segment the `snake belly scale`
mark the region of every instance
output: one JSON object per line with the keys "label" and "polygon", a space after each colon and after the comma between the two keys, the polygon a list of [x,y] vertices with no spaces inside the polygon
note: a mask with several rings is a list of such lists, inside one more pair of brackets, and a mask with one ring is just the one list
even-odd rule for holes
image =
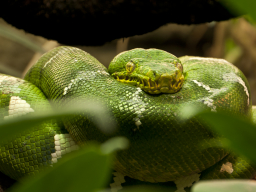
{"label": "snake belly scale", "polygon": [[[204,109],[213,111],[226,110],[250,119],[252,115],[251,106],[250,89],[247,81],[243,74],[236,67],[224,60],[195,57],[183,57],[179,59],[167,52],[154,49],[135,49],[121,53],[113,59],[111,65],[118,63],[123,66],[129,62],[149,61],[162,63],[163,57],[168,57],[167,61],[173,62],[178,69],[180,60],[183,66],[183,74],[185,74],[185,80],[175,80],[173,87],[182,85],[181,89],[177,88],[176,93],[165,93],[170,91],[165,87],[159,88],[163,93],[157,94],[150,94],[150,89],[143,90],[139,83],[124,83],[116,80],[118,74],[112,71],[114,67],[109,72],[99,61],[89,54],[77,48],[69,47],[58,47],[43,55],[25,76],[25,80],[15,79],[23,82],[14,86],[21,91],[10,93],[5,92],[5,85],[10,77],[2,74],[1,87],[1,119],[10,115],[10,100],[19,98],[27,103],[31,108],[30,112],[37,111],[33,106],[33,102],[38,102],[35,96],[31,97],[22,95],[23,89],[29,92],[33,89],[38,93],[39,97],[43,97],[43,105],[48,106],[47,99],[52,101],[53,107],[58,107],[67,102],[71,103],[82,97],[89,97],[104,101],[113,115],[118,125],[118,129],[113,136],[124,136],[128,138],[131,144],[128,149],[117,153],[114,169],[124,175],[134,179],[149,182],[165,182],[178,180],[181,178],[200,173],[207,178],[252,178],[255,174],[255,168],[247,163],[243,164],[235,163],[240,159],[220,147],[208,145],[202,149],[202,143],[206,143],[211,140],[220,141],[220,136],[210,131],[207,125],[195,118],[190,119],[183,124],[179,118],[182,114],[182,108],[187,105],[196,105]],[[44,165],[52,165],[52,158],[65,153],[76,149],[75,143],[79,145],[91,140],[103,142],[110,138],[99,130],[95,126],[87,117],[75,116],[63,121],[64,127],[60,126],[55,122],[39,130],[31,131],[30,135],[40,134],[35,136],[34,152],[30,149],[32,157],[28,153],[21,155],[20,149],[27,136],[19,135],[11,141],[13,148],[8,147],[8,142],[1,145],[0,170],[17,180],[24,175],[33,173],[40,167]],[[66,142],[71,144],[56,150],[56,135],[66,135]],[[225,161],[233,164],[234,171],[229,173],[222,166]],[[134,66],[130,63],[126,69],[130,74]],[[245,174],[241,170],[244,165],[250,174]],[[12,155],[16,155],[15,161],[24,163],[15,164]],[[46,142],[42,142],[47,136],[49,140],[45,148]],[[152,89],[154,93],[161,92],[156,89]],[[160,52],[167,56],[159,56]],[[28,88],[28,83],[34,88]],[[28,149],[23,147],[24,152]],[[210,173],[206,171],[212,169]],[[215,165],[219,166],[216,170]]]}

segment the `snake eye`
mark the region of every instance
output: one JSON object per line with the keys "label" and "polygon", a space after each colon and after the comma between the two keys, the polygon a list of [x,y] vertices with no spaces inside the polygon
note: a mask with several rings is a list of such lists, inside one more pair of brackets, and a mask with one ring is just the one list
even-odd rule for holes
{"label": "snake eye", "polygon": [[132,73],[133,72],[135,68],[135,64],[131,61],[129,61],[126,65],[126,69],[128,73]]}
{"label": "snake eye", "polygon": [[183,67],[181,63],[177,63],[176,66],[183,74]]}

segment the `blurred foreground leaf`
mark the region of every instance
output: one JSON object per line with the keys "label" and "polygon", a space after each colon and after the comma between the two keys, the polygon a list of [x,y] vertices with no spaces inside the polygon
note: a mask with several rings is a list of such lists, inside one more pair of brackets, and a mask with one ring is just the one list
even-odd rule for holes
{"label": "blurred foreground leaf", "polygon": [[239,154],[244,156],[250,160],[256,163],[256,155],[255,151],[256,145],[255,141],[256,135],[256,127],[253,123],[238,116],[222,112],[215,113],[213,112],[202,112],[204,113],[199,113],[197,116],[210,125],[211,128],[215,131],[221,134],[225,138],[223,141],[224,146],[225,146],[231,149],[235,152]]}
{"label": "blurred foreground leaf", "polygon": [[179,110],[179,114],[181,115],[178,116],[179,120],[180,120],[182,121],[180,122],[185,121],[200,113],[204,111],[204,110],[200,105],[194,104],[188,104],[190,105],[186,105],[182,106]]}
{"label": "blurred foreground leaf", "polygon": [[195,184],[192,188],[192,192],[255,192],[256,190],[256,181],[250,180],[218,180],[216,181],[201,181]]}
{"label": "blurred foreground leaf", "polygon": [[165,187],[147,186],[135,186],[133,187],[128,187],[121,190],[120,192],[173,192],[178,189],[174,189]]}
{"label": "blurred foreground leaf", "polygon": [[[255,12],[256,5],[256,1],[254,0],[242,0],[244,1],[238,0],[223,0],[223,2],[227,2],[222,5],[225,5],[230,11],[234,11],[240,14],[249,14],[255,21],[256,19],[256,10]],[[222,2],[221,0],[220,2]]]}
{"label": "blurred foreground leaf", "polygon": [[109,113],[107,109],[102,103],[90,100],[91,99],[85,99],[83,100],[76,101],[76,104],[72,103],[72,105],[66,105],[62,108],[57,110],[49,110],[40,112],[40,113],[36,112],[27,114],[27,115],[2,121],[0,123],[0,140],[4,140],[10,138],[15,134],[22,131],[29,129],[45,121],[55,119],[60,119],[71,115],[78,114],[82,114],[90,116],[88,117],[93,117],[92,120],[99,129],[106,133],[110,133],[114,131],[115,125],[113,118]]}
{"label": "blurred foreground leaf", "polygon": [[236,44],[232,38],[227,38],[225,41],[225,55],[224,59],[230,62],[230,63],[234,63],[240,58],[243,53],[243,51],[241,47]]}
{"label": "blurred foreground leaf", "polygon": [[[148,186],[140,185],[138,186],[133,186],[125,187],[122,189],[117,192],[173,192],[177,191],[177,188],[157,186]],[[116,190],[107,189],[109,190],[105,190],[97,191],[98,192],[112,192]]]}
{"label": "blurred foreground leaf", "polygon": [[58,191],[65,192],[72,192],[70,191],[79,192],[93,192],[101,189],[105,187],[109,181],[111,173],[111,169],[113,158],[111,154],[103,154],[101,151],[99,146],[95,145],[90,145],[77,151],[67,155],[63,158],[58,161],[58,163],[53,165],[53,167],[43,171],[39,174],[33,177],[28,177],[23,180],[21,184],[17,184],[8,191],[13,192],[54,192]]}
{"label": "blurred foreground leaf", "polygon": [[11,40],[21,44],[26,47],[32,50],[32,51],[44,53],[46,51],[42,49],[43,48],[31,40],[26,36],[18,33],[12,29],[0,23],[0,35]]}
{"label": "blurred foreground leaf", "polygon": [[122,150],[128,148],[129,144],[129,140],[127,138],[123,137],[119,136],[121,137],[115,137],[110,139],[101,145],[101,148],[102,152],[108,154],[108,153],[112,153],[118,150]]}

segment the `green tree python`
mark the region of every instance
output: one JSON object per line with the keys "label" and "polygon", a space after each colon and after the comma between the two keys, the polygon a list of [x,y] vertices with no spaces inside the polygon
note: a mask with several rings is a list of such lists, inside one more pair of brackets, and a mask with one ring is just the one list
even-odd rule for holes
{"label": "green tree python", "polygon": [[[66,102],[72,103],[78,98],[86,96],[96,98],[104,101],[111,112],[118,126],[117,131],[111,136],[126,136],[130,141],[130,148],[116,153],[114,178],[119,178],[118,182],[112,182],[110,186],[117,187],[128,182],[157,183],[175,182],[178,191],[184,191],[184,187],[189,186],[200,179],[237,178],[251,178],[255,176],[255,168],[243,159],[231,154],[223,148],[211,145],[201,146],[213,139],[220,140],[220,136],[212,132],[205,123],[195,118],[182,123],[179,117],[182,115],[182,108],[186,105],[195,105],[207,110],[214,111],[225,110],[252,119],[252,104],[248,82],[240,70],[225,60],[219,59],[195,57],[186,57],[178,58],[167,52],[156,49],[144,49],[138,48],[120,53],[111,61],[108,70],[96,59],[89,54],[77,48],[63,46],[56,48],[44,54],[28,72],[23,80],[3,74],[0,75],[1,105],[1,119],[4,120],[50,107],[49,99],[52,106],[60,106]],[[15,135],[12,140],[0,143],[0,171],[12,178],[17,180],[26,175],[32,175],[38,172],[41,168],[54,165],[64,154],[77,149],[79,145],[91,140],[103,142],[111,137],[103,133],[87,118],[83,116],[69,117],[63,121],[64,127],[53,121],[44,123],[30,131]]]}

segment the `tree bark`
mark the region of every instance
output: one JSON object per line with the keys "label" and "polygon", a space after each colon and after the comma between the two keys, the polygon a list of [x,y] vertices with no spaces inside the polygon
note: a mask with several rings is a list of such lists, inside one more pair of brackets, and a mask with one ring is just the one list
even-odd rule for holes
{"label": "tree bark", "polygon": [[221,0],[143,0],[5,0],[0,2],[0,16],[8,22],[18,28],[23,29],[28,32],[58,41],[63,44],[76,45],[101,45],[115,39],[128,37],[136,35],[140,35],[154,30],[167,23],[188,24],[195,24],[214,21],[226,20],[235,16],[226,9],[220,2]]}

